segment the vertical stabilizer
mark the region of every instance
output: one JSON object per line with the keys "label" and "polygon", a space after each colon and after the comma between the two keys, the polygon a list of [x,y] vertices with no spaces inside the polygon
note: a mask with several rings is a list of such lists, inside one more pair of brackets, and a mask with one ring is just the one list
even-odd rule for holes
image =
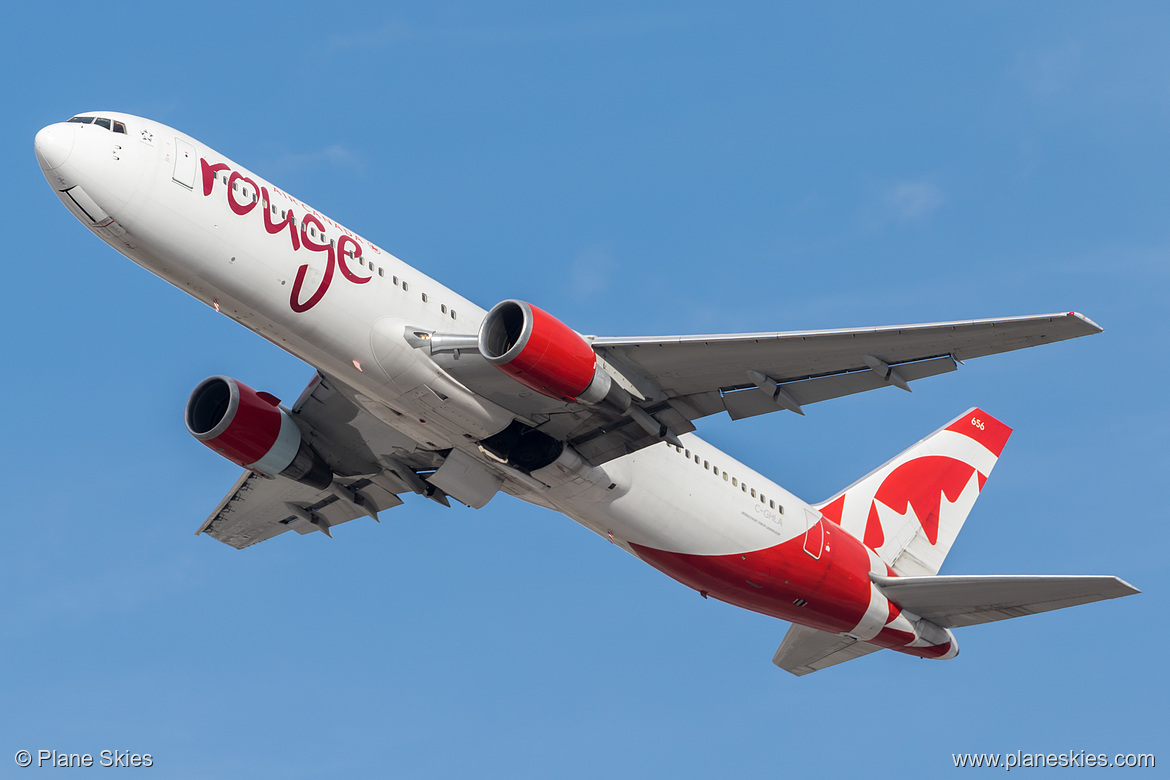
{"label": "vertical stabilizer", "polygon": [[971,409],[819,506],[823,515],[836,522],[871,548],[900,576],[937,574],[1009,437],[1012,429],[977,408]]}

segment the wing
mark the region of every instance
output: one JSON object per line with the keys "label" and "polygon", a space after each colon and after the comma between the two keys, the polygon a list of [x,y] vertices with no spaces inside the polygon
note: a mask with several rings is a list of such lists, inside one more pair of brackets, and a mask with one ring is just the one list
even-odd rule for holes
{"label": "wing", "polygon": [[331,487],[322,491],[282,477],[271,479],[246,471],[198,530],[239,550],[293,529],[302,534],[319,531],[331,536],[331,527],[365,515],[377,521],[379,512],[402,504],[400,493],[416,492],[447,504],[443,491],[425,482],[418,472],[432,470],[443,463],[440,453],[419,450],[414,442],[348,398],[340,384],[317,374],[290,411],[305,439],[328,461],[336,476]]}
{"label": "wing", "polygon": [[882,648],[867,643],[850,636],[834,634],[793,623],[772,660],[775,665],[797,676],[801,676],[875,652]]}
{"label": "wing", "polygon": [[596,465],[694,428],[693,420],[725,410],[734,420],[783,409],[801,413],[808,404],[892,385],[909,391],[909,382],[954,370],[964,360],[1098,333],[1102,329],[1083,315],[1071,313],[855,329],[642,338],[592,338],[592,346],[612,373],[638,401],[633,415],[620,416],[582,406],[563,404],[534,394],[486,362],[474,349],[474,337],[457,337],[440,349],[441,340],[429,341],[433,359],[461,383],[514,412],[548,434],[571,443],[587,460]]}
{"label": "wing", "polygon": [[891,601],[906,610],[946,628],[953,628],[980,624],[1135,594],[1140,591],[1115,576],[988,575],[980,576],[934,576],[886,577],[874,575],[873,579]]}
{"label": "wing", "polygon": [[[773,381],[800,405],[899,383],[898,377],[909,380],[954,369],[953,362],[1099,333],[1101,328],[1081,314],[1069,313],[999,319],[990,319],[852,329],[749,334],[682,336],[651,339],[597,338],[593,346],[653,378],[664,391],[673,397],[685,397],[718,389],[727,393],[747,388],[759,390],[747,372],[754,371]],[[940,366],[924,372],[915,365],[940,360]],[[861,383],[849,375],[864,377]]]}
{"label": "wing", "polygon": [[196,533],[204,533],[237,549],[242,549],[290,530],[303,534],[319,531],[331,536],[331,527],[362,516],[369,516],[377,520],[377,512],[404,503],[394,493],[368,479],[355,480],[339,491],[320,491],[284,478],[269,479],[250,472],[246,472]]}

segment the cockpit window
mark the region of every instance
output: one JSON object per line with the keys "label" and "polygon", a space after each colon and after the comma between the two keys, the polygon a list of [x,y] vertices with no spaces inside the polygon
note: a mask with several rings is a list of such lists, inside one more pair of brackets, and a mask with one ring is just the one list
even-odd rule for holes
{"label": "cockpit window", "polygon": [[125,124],[120,121],[102,117],[84,116],[79,115],[66,120],[71,123],[90,124],[94,124],[117,133],[128,134]]}

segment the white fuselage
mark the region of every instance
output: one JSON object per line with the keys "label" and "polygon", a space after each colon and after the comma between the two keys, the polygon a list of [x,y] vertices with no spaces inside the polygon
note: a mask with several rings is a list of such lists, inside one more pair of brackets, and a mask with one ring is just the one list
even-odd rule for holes
{"label": "white fuselage", "polygon": [[[486,458],[474,442],[505,427],[514,415],[460,385],[405,339],[406,330],[475,334],[487,312],[477,305],[187,135],[155,122],[110,111],[98,113],[124,125],[124,134],[94,124],[62,123],[45,128],[37,138],[38,157],[54,190],[79,220],[120,253],[352,389],[361,402],[424,449],[457,448],[501,471],[507,493],[559,511],[646,560],[645,549],[711,560],[789,545],[799,553],[803,536],[821,517],[811,506],[694,435],[682,436],[682,450],[663,442],[596,467],[569,456],[530,474],[520,474]],[[885,600],[875,588],[847,622],[802,621],[866,638],[876,635],[890,618]],[[841,529],[828,523],[824,545],[853,545],[861,567],[884,574],[884,564]],[[651,563],[706,594],[705,572],[692,577],[657,560]],[[794,620],[786,608],[764,609],[722,594],[714,581],[711,595]],[[447,403],[437,407],[427,389],[440,390]]]}

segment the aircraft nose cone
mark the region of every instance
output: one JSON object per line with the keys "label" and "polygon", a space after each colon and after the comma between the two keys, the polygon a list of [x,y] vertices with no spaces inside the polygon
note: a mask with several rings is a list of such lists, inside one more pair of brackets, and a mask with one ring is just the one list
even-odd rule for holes
{"label": "aircraft nose cone", "polygon": [[75,129],[66,123],[59,123],[45,127],[35,135],[34,145],[35,151],[39,163],[43,170],[48,171],[59,167],[65,163],[73,148],[75,137]]}

